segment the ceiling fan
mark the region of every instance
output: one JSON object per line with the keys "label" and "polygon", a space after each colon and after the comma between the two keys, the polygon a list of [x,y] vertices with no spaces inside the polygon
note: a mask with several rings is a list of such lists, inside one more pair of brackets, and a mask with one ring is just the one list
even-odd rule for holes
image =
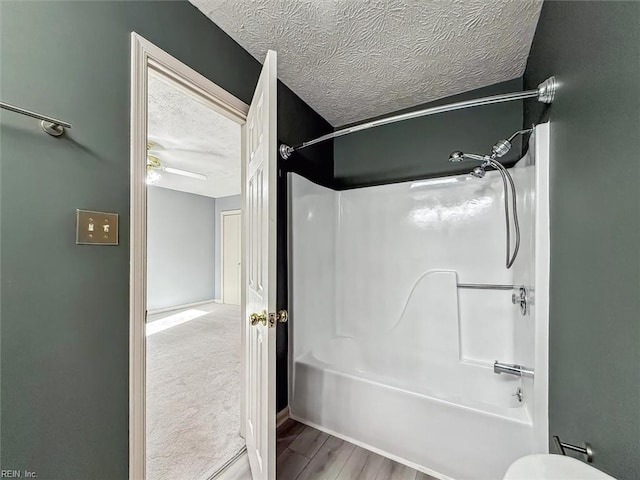
{"label": "ceiling fan", "polygon": [[153,184],[158,182],[162,177],[161,172],[183,176],[200,180],[207,180],[207,176],[203,174],[172,167],[164,167],[161,162],[158,156],[152,154],[152,151],[162,150],[165,148],[154,142],[147,142],[147,161],[146,165],[147,173],[146,180],[147,184]]}

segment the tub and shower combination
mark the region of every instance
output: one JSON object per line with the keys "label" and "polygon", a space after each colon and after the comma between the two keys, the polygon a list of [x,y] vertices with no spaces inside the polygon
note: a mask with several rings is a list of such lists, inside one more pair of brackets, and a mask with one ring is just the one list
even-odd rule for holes
{"label": "tub and shower combination", "polygon": [[[548,451],[547,437],[548,213],[548,125],[541,125],[531,137],[528,153],[510,171],[516,183],[521,235],[520,251],[512,268],[505,269],[505,225],[502,181],[494,170],[481,179],[463,175],[335,192],[290,173],[290,413],[295,419],[439,478],[470,479],[501,478],[510,463],[523,455]],[[494,362],[524,366],[528,373],[522,376],[494,372]],[[526,294],[526,312],[519,303],[521,293]]]}

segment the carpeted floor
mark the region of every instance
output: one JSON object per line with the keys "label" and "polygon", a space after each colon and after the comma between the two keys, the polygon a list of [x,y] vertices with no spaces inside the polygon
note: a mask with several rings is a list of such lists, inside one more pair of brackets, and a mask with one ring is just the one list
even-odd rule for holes
{"label": "carpeted floor", "polygon": [[[240,307],[212,303],[191,308],[205,313],[196,318],[147,336],[147,480],[206,480],[245,445],[240,435]],[[184,315],[186,311],[174,311],[148,317],[150,323],[178,314]],[[190,312],[192,318],[198,312]]]}

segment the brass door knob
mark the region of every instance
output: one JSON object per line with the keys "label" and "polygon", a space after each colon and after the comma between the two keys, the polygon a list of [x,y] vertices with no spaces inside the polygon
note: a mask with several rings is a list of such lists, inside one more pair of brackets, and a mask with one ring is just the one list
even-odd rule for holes
{"label": "brass door knob", "polygon": [[279,323],[286,323],[288,320],[288,314],[287,310],[283,309],[281,310],[279,310],[277,314],[277,319]]}
{"label": "brass door knob", "polygon": [[256,313],[252,313],[250,316],[251,325],[255,327],[258,323],[262,323],[265,327],[267,324],[267,313],[264,309],[261,314]]}

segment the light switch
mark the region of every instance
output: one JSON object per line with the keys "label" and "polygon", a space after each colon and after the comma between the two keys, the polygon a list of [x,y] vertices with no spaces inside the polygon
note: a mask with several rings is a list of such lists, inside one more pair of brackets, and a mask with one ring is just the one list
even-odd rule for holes
{"label": "light switch", "polygon": [[83,210],[77,209],[76,236],[76,244],[101,245],[118,245],[118,225],[119,215],[114,213],[99,212]]}

